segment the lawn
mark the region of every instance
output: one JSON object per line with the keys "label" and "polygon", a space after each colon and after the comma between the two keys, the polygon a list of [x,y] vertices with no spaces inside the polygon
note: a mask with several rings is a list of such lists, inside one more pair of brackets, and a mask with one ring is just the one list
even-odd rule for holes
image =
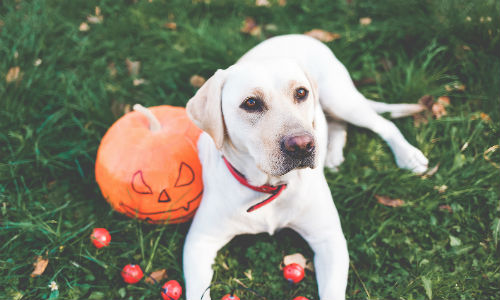
{"label": "lawn", "polygon": [[[449,97],[445,115],[436,117],[429,112],[417,127],[412,117],[394,121],[409,141],[421,149],[438,172],[425,178],[397,168],[387,145],[373,132],[350,126],[344,162],[337,173],[326,171],[333,198],[339,211],[351,258],[347,299],[500,299],[500,72],[500,2],[492,0],[478,1],[453,0],[433,1],[409,0],[364,1],[356,0],[271,2],[271,6],[256,6],[254,1],[193,0],[109,1],[8,0],[0,2],[0,299],[159,299],[159,286],[143,282],[129,286],[122,281],[119,270],[128,263],[138,263],[146,273],[163,268],[183,285],[182,246],[189,224],[160,226],[137,221],[114,212],[101,195],[94,176],[95,157],[102,135],[134,102],[148,106],[164,104],[183,106],[196,90],[189,80],[194,74],[207,78],[217,69],[228,67],[250,48],[270,36],[321,29],[341,36],[327,44],[347,67],[363,95],[386,102],[416,102],[424,95]],[[312,260],[312,251],[296,233],[285,229],[274,236],[263,235],[238,237],[220,251],[216,261],[212,299],[219,299],[234,287],[242,299],[291,299],[298,295],[318,300],[315,275],[309,270],[304,281],[292,287],[283,279],[279,267],[284,255],[299,252]],[[111,247],[96,249],[88,238],[94,227],[106,227],[112,234]],[[43,275],[31,277],[37,256],[49,260]],[[397,208],[378,203],[375,194],[405,201]],[[258,27],[249,33],[240,32],[246,18],[251,16]],[[126,61],[140,62],[140,70],[130,73]],[[59,290],[48,287],[54,280]]]}

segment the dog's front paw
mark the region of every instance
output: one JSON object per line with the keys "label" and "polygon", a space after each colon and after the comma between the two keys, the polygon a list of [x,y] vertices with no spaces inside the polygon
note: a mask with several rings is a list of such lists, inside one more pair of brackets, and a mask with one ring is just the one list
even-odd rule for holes
{"label": "dog's front paw", "polygon": [[420,174],[424,172],[428,169],[428,160],[425,156],[420,150],[413,146],[409,144],[398,149],[394,151],[396,163],[401,168],[410,170],[415,173]]}

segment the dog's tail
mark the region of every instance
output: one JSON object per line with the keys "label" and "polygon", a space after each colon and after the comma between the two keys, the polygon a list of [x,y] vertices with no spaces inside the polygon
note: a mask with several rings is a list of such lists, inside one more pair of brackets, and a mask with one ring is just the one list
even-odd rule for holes
{"label": "dog's tail", "polygon": [[408,103],[400,104],[390,104],[381,102],[377,102],[372,100],[366,99],[371,108],[375,110],[378,114],[389,113],[391,118],[399,118],[409,116],[425,110],[427,108],[423,105],[419,104],[406,104]]}

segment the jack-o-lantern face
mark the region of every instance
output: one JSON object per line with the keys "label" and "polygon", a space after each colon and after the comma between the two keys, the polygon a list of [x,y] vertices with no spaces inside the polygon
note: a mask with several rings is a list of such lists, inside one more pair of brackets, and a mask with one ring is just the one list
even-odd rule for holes
{"label": "jack-o-lantern face", "polygon": [[116,210],[129,216],[145,220],[152,223],[178,223],[188,221],[194,214],[201,200],[203,189],[201,173],[201,164],[198,158],[196,143],[201,132],[188,118],[183,108],[167,106],[149,108],[161,125],[161,129],[154,131],[149,130],[146,117],[137,112],[133,112],[126,115],[119,120],[111,127],[103,138],[99,148],[96,163],[96,179],[104,196]]}
{"label": "jack-o-lantern face", "polygon": [[[174,185],[170,188],[163,188],[156,196],[152,188],[145,180],[142,169],[137,171],[133,174],[130,184],[132,191],[141,195],[147,195],[152,198],[148,201],[156,201],[155,209],[165,206],[163,211],[141,211],[128,205],[120,201],[120,205],[124,209],[126,214],[132,217],[138,217],[150,222],[156,223],[159,222],[150,218],[153,216],[160,216],[179,211],[188,213],[190,214],[174,219],[171,218],[167,220],[170,223],[176,223],[186,221],[194,215],[195,211],[191,208],[192,204],[197,206],[204,190],[202,188],[199,193],[192,197],[196,192],[192,192],[193,188],[199,188],[196,184],[192,187],[191,186],[195,180],[196,176],[192,168],[186,162],[181,162],[178,171],[178,175]],[[166,218],[159,218],[163,221]]]}

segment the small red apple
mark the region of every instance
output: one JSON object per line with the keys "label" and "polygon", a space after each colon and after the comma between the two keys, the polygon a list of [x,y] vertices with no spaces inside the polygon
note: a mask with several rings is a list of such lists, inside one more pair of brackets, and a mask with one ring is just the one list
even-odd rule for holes
{"label": "small red apple", "polygon": [[109,245],[111,240],[111,236],[106,228],[94,228],[92,233],[90,237],[92,242],[96,248],[100,248],[105,247]]}
{"label": "small red apple", "polygon": [[297,296],[299,297],[296,297],[292,300],[310,300],[307,298],[302,296]]}
{"label": "small red apple", "polygon": [[123,269],[121,273],[122,276],[124,281],[129,284],[134,284],[140,281],[144,275],[142,270],[139,265],[131,264],[127,264]]}
{"label": "small red apple", "polygon": [[284,267],[283,272],[284,277],[290,282],[297,283],[301,281],[304,277],[305,273],[303,267],[296,263],[292,263]]}
{"label": "small red apple", "polygon": [[241,299],[237,296],[233,294],[225,294],[227,295],[223,296],[221,300],[239,300]]}
{"label": "small red apple", "polygon": [[161,291],[161,295],[164,300],[178,300],[180,297],[182,293],[182,288],[179,283],[175,280],[170,280],[164,284]]}

